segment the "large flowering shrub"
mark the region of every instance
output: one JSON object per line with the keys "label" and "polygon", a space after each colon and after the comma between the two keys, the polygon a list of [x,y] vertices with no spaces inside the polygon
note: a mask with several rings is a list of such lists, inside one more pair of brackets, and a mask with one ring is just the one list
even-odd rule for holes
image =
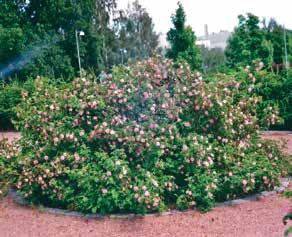
{"label": "large flowering shrub", "polygon": [[[286,75],[277,74],[266,69],[264,69],[263,63],[259,62],[254,62],[251,66],[241,67],[235,70],[228,70],[224,73],[209,74],[205,79],[209,81],[216,81],[219,79],[233,77],[238,81],[243,81],[247,78],[247,74],[253,82],[251,85],[248,81],[247,86],[261,99],[261,103],[257,104],[257,116],[260,121],[263,119],[263,124],[260,123],[261,126],[268,126],[272,130],[284,129],[285,130],[292,130],[292,70],[289,70]],[[266,109],[270,107],[270,106],[278,108],[281,119],[278,123],[266,123]],[[246,93],[250,94],[248,90],[241,90],[241,93]]]}
{"label": "large flowering shrub", "polygon": [[[253,79],[250,75],[240,82],[232,78],[226,78],[217,82],[206,83],[199,73],[193,73],[185,63],[175,67],[172,61],[155,58],[126,67],[121,66],[114,69],[112,75],[108,75],[102,83],[85,75],[68,84],[55,86],[44,79],[38,78],[35,83],[35,91],[30,95],[23,93],[24,102],[17,109],[19,121],[17,125],[23,134],[17,148],[5,150],[0,154],[3,160],[9,159],[13,168],[12,182],[22,195],[31,202],[90,213],[136,212],[141,213],[160,211],[175,207],[182,209],[197,207],[201,209],[207,209],[213,206],[215,202],[232,198],[272,187],[278,183],[278,178],[286,172],[286,161],[276,145],[260,140],[255,105],[261,101],[252,92]],[[277,113],[271,108],[266,108],[266,123],[277,122]],[[248,90],[248,96],[243,92]]]}

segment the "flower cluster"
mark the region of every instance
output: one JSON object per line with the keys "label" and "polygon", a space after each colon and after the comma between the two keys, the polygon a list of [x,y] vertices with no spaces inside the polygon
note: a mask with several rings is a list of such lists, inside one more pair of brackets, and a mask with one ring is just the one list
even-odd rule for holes
{"label": "flower cluster", "polygon": [[[110,213],[115,212],[137,212],[141,213],[159,211],[174,207],[183,209],[195,207],[207,209],[213,206],[215,202],[263,189],[272,188],[285,170],[285,160],[276,145],[260,141],[256,105],[262,101],[253,94],[254,76],[247,72],[245,80],[240,81],[230,77],[214,82],[205,82],[200,73],[193,73],[187,64],[176,65],[170,60],[153,58],[146,61],[114,68],[112,74],[107,76],[105,81],[101,83],[84,74],[71,83],[55,85],[42,78],[35,79],[36,90],[30,95],[24,94],[23,102],[17,109],[18,119],[17,125],[23,134],[18,146],[21,151],[10,155],[16,161],[13,184],[31,202],[88,212]],[[267,121],[276,122],[276,112],[268,107]]]}

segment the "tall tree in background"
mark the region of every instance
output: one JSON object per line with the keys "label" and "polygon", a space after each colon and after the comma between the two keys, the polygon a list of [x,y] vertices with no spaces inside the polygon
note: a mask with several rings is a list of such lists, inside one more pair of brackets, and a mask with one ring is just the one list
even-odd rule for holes
{"label": "tall tree in background", "polygon": [[266,38],[273,43],[273,62],[277,64],[281,64],[283,63],[284,49],[284,43],[283,36],[284,30],[282,26],[278,25],[278,23],[273,19],[272,18],[269,22],[267,27],[263,27],[266,31]]}
{"label": "tall tree in background", "polygon": [[23,51],[30,49],[34,50],[33,45],[39,45],[43,42],[47,42],[47,39],[53,37],[58,38],[47,50],[40,55],[27,66],[18,71],[17,75],[25,77],[29,75],[34,76],[39,74],[58,77],[62,76],[67,77],[78,71],[78,67],[76,51],[75,31],[80,30],[84,31],[86,35],[80,42],[80,51],[82,63],[82,67],[85,69],[93,68],[97,73],[106,60],[105,43],[108,37],[106,34],[111,33],[109,26],[111,13],[116,6],[115,0],[59,0],[55,1],[51,0],[0,0],[1,5],[0,12],[0,65],[7,65],[9,61],[19,57]]}
{"label": "tall tree in background", "polygon": [[154,30],[154,25],[152,19],[149,15],[145,8],[141,6],[138,0],[128,5],[128,8],[124,11],[119,11],[118,15],[115,19],[115,24],[114,26],[117,37],[117,46],[120,62],[124,62],[130,58],[135,59],[144,59],[150,57],[158,46],[158,36]]}
{"label": "tall tree in background", "polygon": [[185,26],[186,19],[186,15],[183,6],[179,1],[178,8],[175,14],[171,17],[174,28],[171,28],[167,35],[167,40],[169,41],[171,48],[167,51],[166,56],[175,60],[184,60],[188,62],[192,69],[200,69],[202,65],[199,48],[195,45],[196,37],[190,26]]}
{"label": "tall tree in background", "polygon": [[207,73],[212,72],[210,73],[218,72],[225,64],[226,60],[224,52],[221,48],[213,48],[209,49],[205,47],[201,47],[202,60],[203,62],[204,68],[204,72]]}
{"label": "tall tree in background", "polygon": [[235,28],[234,32],[230,38],[225,53],[226,53],[227,61],[230,66],[234,66],[238,64],[242,64],[246,65],[252,63],[253,60],[260,60],[264,61],[265,65],[270,65],[272,60],[271,58],[272,52],[272,46],[270,42],[266,40],[264,30],[260,28],[259,23],[259,18],[249,12],[246,17],[242,15],[238,15],[239,22],[238,26]]}
{"label": "tall tree in background", "polygon": [[[21,10],[20,5],[22,8],[24,3],[22,1],[6,0],[0,0],[0,72],[1,68],[8,64],[10,60],[18,56],[25,48],[28,42],[27,32],[23,29],[22,24],[25,18],[23,13]],[[0,75],[0,78],[4,75]]]}
{"label": "tall tree in background", "polygon": [[285,62],[285,50],[284,35],[286,35],[286,43],[287,55],[289,55],[292,53],[291,48],[292,47],[289,43],[289,39],[291,38],[291,34],[289,30],[286,29],[286,34],[284,34],[284,30],[285,30],[283,26],[278,24],[275,19],[272,18],[268,23],[268,25],[267,26],[264,20],[264,29],[266,32],[266,39],[272,43],[273,49],[273,63],[274,65],[277,69],[278,72],[279,68],[284,68]]}
{"label": "tall tree in background", "polygon": [[62,43],[62,47],[69,56],[75,69],[78,68],[76,51],[75,30],[81,30],[85,32],[85,37],[82,38],[80,42],[80,50],[82,65],[84,69],[92,68],[98,71],[100,66],[106,61],[105,43],[109,26],[111,12],[115,9],[116,5],[115,0],[77,0],[73,1],[63,0],[54,1],[48,0],[34,0],[27,6],[26,11],[28,16],[33,16],[31,19],[32,24],[36,23],[47,27],[45,28],[57,31],[60,29],[64,32],[64,39]]}

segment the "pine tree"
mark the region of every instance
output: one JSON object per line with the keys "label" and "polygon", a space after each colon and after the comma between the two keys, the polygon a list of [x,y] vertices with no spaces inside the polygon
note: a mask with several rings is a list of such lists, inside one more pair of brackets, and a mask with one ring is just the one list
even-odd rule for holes
{"label": "pine tree", "polygon": [[190,26],[185,26],[186,19],[186,15],[183,6],[179,1],[175,15],[172,16],[172,22],[175,28],[171,28],[167,34],[167,39],[169,42],[171,47],[167,50],[166,56],[177,61],[184,60],[188,62],[192,69],[200,69],[202,64],[201,59],[200,52],[199,48],[195,45],[196,37]]}

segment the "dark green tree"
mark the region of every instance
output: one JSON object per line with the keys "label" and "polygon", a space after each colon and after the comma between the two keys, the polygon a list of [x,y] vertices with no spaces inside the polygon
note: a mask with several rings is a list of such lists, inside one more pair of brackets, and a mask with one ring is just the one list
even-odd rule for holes
{"label": "dark green tree", "polygon": [[35,25],[41,25],[57,32],[61,29],[64,34],[64,38],[61,43],[62,48],[70,58],[73,66],[78,71],[78,64],[76,52],[75,30],[81,30],[85,32],[85,36],[80,41],[80,49],[82,65],[83,69],[94,69],[97,73],[106,59],[105,48],[106,34],[109,27],[110,14],[116,6],[115,0],[80,0],[70,1],[60,0],[56,1],[44,0],[41,1],[37,0],[32,0],[26,8],[27,16],[31,18],[31,23]]}
{"label": "dark green tree", "polygon": [[0,25],[3,27],[16,27],[20,26],[23,22],[24,18],[24,12],[21,10],[24,9],[26,5],[26,1],[24,0],[0,0]]}
{"label": "dark green tree", "polygon": [[238,64],[242,64],[244,65],[251,64],[255,60],[262,60],[266,65],[270,65],[272,60],[271,58],[272,52],[272,46],[270,42],[266,40],[264,30],[260,28],[259,24],[260,22],[258,17],[248,12],[247,17],[240,15],[238,16],[239,22],[238,26],[235,28],[234,32],[230,38],[225,52],[227,60],[228,66],[234,66]]}
{"label": "dark green tree", "polygon": [[190,26],[185,26],[186,19],[186,15],[182,4],[178,1],[178,7],[175,14],[171,17],[174,28],[171,28],[167,34],[167,39],[169,42],[171,47],[169,49],[166,54],[166,56],[172,59],[177,60],[184,60],[188,62],[192,69],[200,69],[202,65],[199,48],[195,45],[196,37]]}
{"label": "dark green tree", "polygon": [[[276,22],[275,19],[271,19],[269,22],[267,28],[266,26],[266,31],[267,35],[266,36],[267,40],[271,41],[273,45],[273,62],[276,64],[281,64],[283,63],[284,49],[284,41],[283,39],[284,31],[283,27]],[[288,41],[288,36],[287,39]]]}
{"label": "dark green tree", "polygon": [[272,43],[273,51],[273,69],[276,69],[279,73],[279,69],[283,69],[285,64],[285,50],[284,35],[285,35],[286,35],[287,51],[288,59],[291,63],[291,60],[289,60],[289,56],[292,52],[292,47],[290,42],[289,44],[289,40],[292,36],[291,33],[292,32],[287,29],[285,29],[286,30],[285,34],[284,34],[284,28],[283,26],[278,24],[275,19],[271,19],[268,23],[268,25],[267,26],[264,21],[264,30],[266,31],[266,39],[270,41]]}
{"label": "dark green tree", "polygon": [[[35,0],[26,1],[24,0],[0,0],[0,62],[1,68],[6,67],[13,61],[28,55],[28,50],[41,52],[39,55],[32,53],[31,61],[16,71],[18,76],[25,78],[28,76],[45,75],[57,77],[69,77],[74,75],[78,70],[78,65],[76,48],[75,31],[80,30],[85,31],[85,36],[80,41],[80,50],[82,65],[83,69],[93,69],[98,73],[106,60],[106,44],[107,34],[111,32],[109,24],[110,20],[110,14],[116,6],[115,0]],[[39,50],[33,46],[38,46],[47,50]]]}

